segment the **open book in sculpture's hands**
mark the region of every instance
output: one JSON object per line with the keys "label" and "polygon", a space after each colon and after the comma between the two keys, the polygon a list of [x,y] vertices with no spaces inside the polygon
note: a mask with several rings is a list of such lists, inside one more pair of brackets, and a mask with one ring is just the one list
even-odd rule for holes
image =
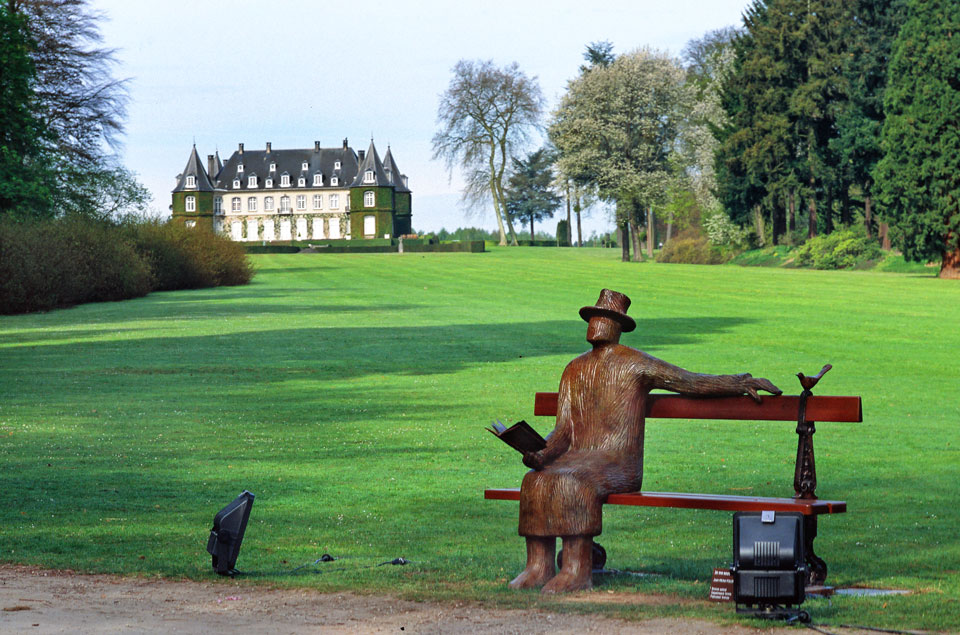
{"label": "open book in sculpture's hands", "polygon": [[508,428],[498,420],[492,424],[492,426],[486,429],[519,452],[524,454],[538,452],[546,447],[546,440],[528,424],[522,420],[513,425]]}

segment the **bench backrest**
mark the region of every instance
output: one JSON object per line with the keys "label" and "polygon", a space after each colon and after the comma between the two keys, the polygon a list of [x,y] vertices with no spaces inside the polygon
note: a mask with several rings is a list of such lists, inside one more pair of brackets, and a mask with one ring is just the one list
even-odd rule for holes
{"label": "bench backrest", "polygon": [[[692,397],[670,394],[651,394],[648,399],[647,418],[768,420],[769,421],[797,421],[800,396],[762,396],[759,404],[747,396],[723,397]],[[816,422],[862,422],[862,405],[860,396],[810,396],[806,404],[806,420]],[[535,399],[534,414],[538,416],[555,416],[557,411],[558,392],[537,392]]]}

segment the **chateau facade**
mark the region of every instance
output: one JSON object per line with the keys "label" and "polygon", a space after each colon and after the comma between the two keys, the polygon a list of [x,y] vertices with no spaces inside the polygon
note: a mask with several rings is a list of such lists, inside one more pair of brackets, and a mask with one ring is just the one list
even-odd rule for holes
{"label": "chateau facade", "polygon": [[194,147],[172,193],[172,218],[190,227],[203,226],[228,235],[235,241],[272,241],[392,238],[411,233],[411,192],[389,149],[381,161],[372,139],[367,151],[354,152],[346,138],[339,148],[321,148],[317,141],[312,149],[273,149],[268,141],[264,150],[245,150],[243,144],[222,164],[219,153],[208,155],[205,167]]}

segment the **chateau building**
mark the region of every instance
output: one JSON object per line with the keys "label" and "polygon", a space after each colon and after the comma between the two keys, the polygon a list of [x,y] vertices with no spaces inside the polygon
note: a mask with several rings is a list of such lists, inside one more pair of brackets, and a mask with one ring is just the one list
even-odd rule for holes
{"label": "chateau building", "polygon": [[312,149],[273,149],[268,141],[264,150],[245,150],[243,143],[223,164],[218,153],[208,156],[205,168],[194,146],[172,193],[172,218],[190,227],[204,226],[227,234],[237,241],[270,241],[378,238],[391,238],[411,233],[411,191],[389,148],[381,161],[372,139],[367,151],[354,152],[345,138],[340,148],[321,148],[317,141]]}

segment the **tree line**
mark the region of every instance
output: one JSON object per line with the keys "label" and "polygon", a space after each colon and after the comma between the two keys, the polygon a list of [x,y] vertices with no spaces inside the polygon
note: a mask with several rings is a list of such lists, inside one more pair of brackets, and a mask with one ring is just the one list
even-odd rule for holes
{"label": "tree line", "polygon": [[[516,243],[512,221],[550,217],[563,201],[578,212],[593,197],[613,204],[624,261],[651,252],[657,239],[667,242],[681,231],[701,232],[716,244],[799,244],[816,236],[854,227],[867,238],[900,248],[909,261],[941,261],[940,277],[960,278],[960,3],[953,0],[754,0],[745,8],[742,25],[713,31],[687,44],[680,59],[646,46],[618,55],[609,41],[588,44],[583,63],[555,108],[547,114],[536,78],[527,77],[515,64],[500,68],[489,62],[460,61],[438,112],[440,127],[433,140],[434,154],[466,175],[465,199],[472,203],[493,203],[501,244]],[[536,130],[546,132],[547,146],[524,156]],[[540,200],[539,206],[516,203]]]}

